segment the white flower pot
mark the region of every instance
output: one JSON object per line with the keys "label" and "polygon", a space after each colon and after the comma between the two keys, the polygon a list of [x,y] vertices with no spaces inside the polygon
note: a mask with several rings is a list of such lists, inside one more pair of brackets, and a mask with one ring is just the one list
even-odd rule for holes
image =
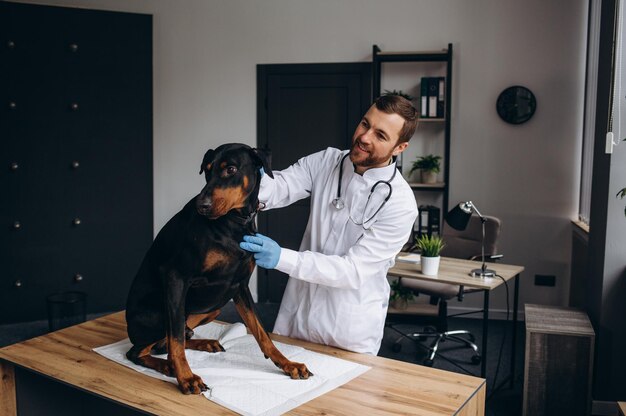
{"label": "white flower pot", "polygon": [[395,309],[400,310],[404,310],[408,308],[408,300],[406,299],[400,298],[391,302],[391,306]]}
{"label": "white flower pot", "polygon": [[421,258],[422,272],[425,275],[429,275],[433,276],[438,274],[439,265],[440,261],[440,256],[434,257],[424,257],[422,254]]}
{"label": "white flower pot", "polygon": [[422,183],[428,184],[432,184],[437,182],[437,173],[432,171],[426,171],[422,170],[421,173]]}

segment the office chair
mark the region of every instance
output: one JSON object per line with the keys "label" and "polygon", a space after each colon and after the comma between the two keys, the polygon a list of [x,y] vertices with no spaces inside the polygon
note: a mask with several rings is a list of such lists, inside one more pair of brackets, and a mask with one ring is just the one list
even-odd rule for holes
{"label": "office chair", "polygon": [[[447,331],[447,301],[455,297],[462,301],[465,294],[481,291],[477,289],[467,289],[463,286],[429,281],[423,281],[405,278],[400,278],[401,285],[412,290],[416,294],[422,294],[430,296],[430,304],[438,306],[437,321],[435,328],[427,327],[421,332],[405,334],[397,330],[392,323],[386,326],[401,334],[392,347],[393,351],[397,352],[401,350],[401,342],[405,337],[418,342],[419,346],[427,349],[429,353],[423,364],[427,366],[432,366],[439,349],[439,344],[447,340],[458,342],[472,349],[474,353],[471,359],[472,363],[478,364],[482,359],[475,341],[474,335],[466,330]],[[442,256],[474,260],[481,260],[482,226],[481,219],[476,216],[472,216],[466,229],[462,231],[446,226],[443,231],[442,237],[446,245],[441,253]],[[485,257],[487,261],[492,261],[502,256],[497,256],[497,242],[500,232],[501,222],[497,217],[483,216],[486,220],[485,227]],[[420,342],[434,337],[434,341],[429,347]],[[401,313],[402,318],[406,320],[408,313]],[[476,312],[473,312],[450,315],[457,316]],[[389,314],[393,316],[395,311],[390,310]]]}

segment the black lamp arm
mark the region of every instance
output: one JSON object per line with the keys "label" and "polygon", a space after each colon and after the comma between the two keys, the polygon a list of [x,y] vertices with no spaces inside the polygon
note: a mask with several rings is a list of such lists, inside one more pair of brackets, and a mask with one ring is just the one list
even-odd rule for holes
{"label": "black lamp arm", "polygon": [[466,209],[473,211],[477,214],[481,221],[482,229],[482,235],[481,252],[482,264],[481,269],[483,274],[487,268],[484,250],[485,250],[484,244],[485,236],[485,228],[486,218],[484,217],[473,203],[472,201],[468,201],[464,203]]}

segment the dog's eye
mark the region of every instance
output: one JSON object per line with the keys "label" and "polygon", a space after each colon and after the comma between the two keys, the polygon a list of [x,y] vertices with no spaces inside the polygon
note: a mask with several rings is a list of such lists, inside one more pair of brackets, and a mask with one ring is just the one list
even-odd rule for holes
{"label": "dog's eye", "polygon": [[230,176],[235,174],[236,172],[237,174],[237,167],[231,165],[226,168],[226,174]]}

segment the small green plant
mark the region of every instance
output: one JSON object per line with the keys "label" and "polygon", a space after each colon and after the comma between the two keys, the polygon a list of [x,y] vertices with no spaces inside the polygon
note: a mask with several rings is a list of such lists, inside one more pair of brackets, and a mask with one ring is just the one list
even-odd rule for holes
{"label": "small green plant", "polygon": [[440,255],[440,251],[445,247],[444,241],[439,237],[434,235],[430,236],[424,234],[420,237],[416,237],[416,243],[417,247],[420,251],[422,257],[437,257]]}
{"label": "small green plant", "polygon": [[414,97],[410,96],[411,95],[405,93],[401,90],[396,90],[394,89],[393,91],[385,90],[383,95],[396,95],[401,96],[406,99],[410,101],[414,101]]}
{"label": "small green plant", "polygon": [[430,154],[425,156],[421,156],[415,161],[414,161],[411,169],[409,173],[411,173],[416,170],[420,169],[424,171],[431,171],[435,173],[439,173],[440,169],[440,161],[443,157]]}
{"label": "small green plant", "polygon": [[398,300],[404,300],[408,301],[414,299],[413,291],[410,289],[400,284],[400,279],[398,279],[393,281],[390,285],[391,290],[389,299],[391,303]]}

